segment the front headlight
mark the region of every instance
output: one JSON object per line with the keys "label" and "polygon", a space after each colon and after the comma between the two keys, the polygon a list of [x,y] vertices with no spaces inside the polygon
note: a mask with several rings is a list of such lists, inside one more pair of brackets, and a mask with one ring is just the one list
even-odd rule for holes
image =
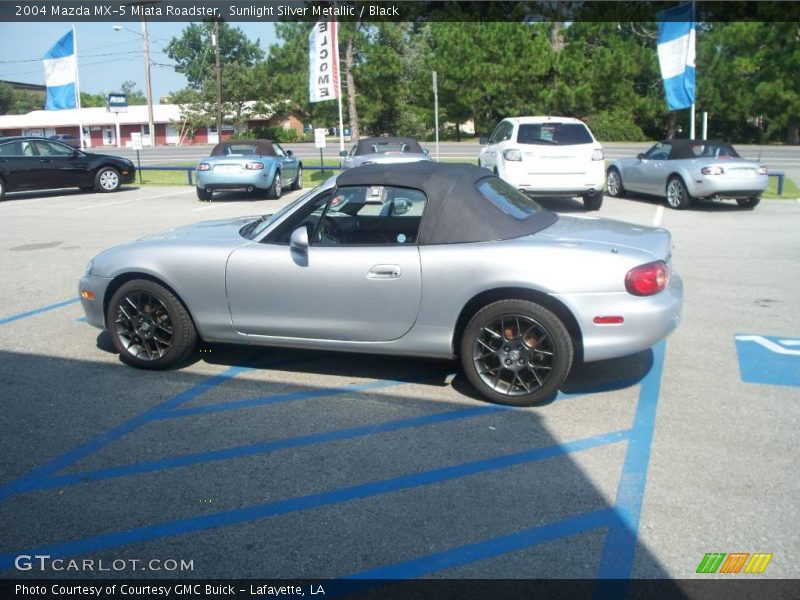
{"label": "front headlight", "polygon": [[90,275],[93,267],[93,259],[87,263],[87,264],[85,268],[85,275]]}

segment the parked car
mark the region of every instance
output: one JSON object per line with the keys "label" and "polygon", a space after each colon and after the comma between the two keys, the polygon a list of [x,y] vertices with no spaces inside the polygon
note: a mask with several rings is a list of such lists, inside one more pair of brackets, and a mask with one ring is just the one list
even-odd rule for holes
{"label": "parked car", "polygon": [[197,196],[199,200],[210,201],[215,191],[240,189],[265,194],[270,198],[279,199],[285,186],[289,186],[291,190],[300,190],[303,185],[303,166],[301,161],[293,155],[292,150],[284,150],[278,142],[269,140],[226,141],[216,145],[210,156],[200,161],[196,170],[196,180]]}
{"label": "parked car", "polygon": [[114,192],[122,185],[135,182],[135,166],[130,160],[120,157],[84,152],[56,141],[37,137],[20,137],[0,137],[0,199],[9,191],[35,190],[76,187],[84,191]]}
{"label": "parked car", "polygon": [[344,171],[272,215],[207,222],[179,228],[107,250],[92,260],[78,286],[88,323],[107,330],[123,362],[140,368],[159,369],[178,364],[190,354],[199,337],[206,341],[443,358],[459,357],[468,379],[486,398],[499,403],[529,405],[550,397],[563,383],[574,360],[595,361],[643,351],[669,334],[678,324],[682,303],[682,282],[671,266],[671,236],[666,230],[601,219],[556,215],[489,172],[476,166],[422,161],[399,165],[370,165]]}
{"label": "parked car", "polygon": [[55,140],[65,144],[76,148],[80,148],[80,141],[78,137],[74,135],[70,134],[57,134],[49,136],[49,139]]}
{"label": "parked car", "polygon": [[373,137],[360,140],[351,148],[350,152],[343,151],[339,154],[343,159],[343,168],[350,168],[375,163],[387,164],[392,163],[401,163],[431,160],[426,149],[421,148],[418,142],[412,138],[406,137]]}
{"label": "parked car", "polygon": [[617,159],[607,170],[606,183],[608,195],[622,197],[628,191],[666,198],[667,205],[675,209],[685,209],[696,199],[735,199],[742,208],[754,208],[760,201],[760,196],[768,186],[768,168],[761,162],[743,159],[729,143],[715,140],[700,140],[672,139],[658,142],[647,151],[634,158]]}
{"label": "parked car", "polygon": [[504,119],[498,124],[489,138],[481,138],[480,142],[487,145],[480,152],[479,165],[490,170],[516,188],[526,193],[538,196],[581,196],[586,210],[598,210],[602,206],[605,175],[603,147],[595,138],[584,122],[573,118],[549,116],[529,116]]}

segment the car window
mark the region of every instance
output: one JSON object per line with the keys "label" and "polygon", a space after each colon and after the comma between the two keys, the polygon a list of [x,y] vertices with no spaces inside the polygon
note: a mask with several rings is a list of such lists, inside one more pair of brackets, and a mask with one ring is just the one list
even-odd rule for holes
{"label": "car window", "polygon": [[4,144],[0,144],[0,155],[5,156],[23,156],[22,143],[18,141],[6,143]]}
{"label": "car window", "polygon": [[[296,213],[267,237],[263,242],[278,244],[289,244],[292,232],[299,227],[306,226],[310,240],[312,239],[324,212],[333,196],[332,190],[325,190]],[[300,203],[307,200],[307,194],[301,200],[296,201],[272,217],[268,222],[273,222]],[[262,232],[264,227],[259,228]]]}
{"label": "car window", "polygon": [[697,157],[728,158],[740,158],[740,157],[733,147],[727,144],[702,144],[696,144],[691,147],[692,154]]}
{"label": "car window", "polygon": [[285,157],[286,155],[285,151],[282,148],[277,142],[273,142],[273,147],[275,151],[277,156],[281,157]]}
{"label": "car window", "polygon": [[520,192],[515,188],[497,177],[487,177],[476,184],[478,191],[489,201],[505,213],[518,220],[525,220],[544,210],[537,202],[530,197]]}
{"label": "car window", "polygon": [[502,137],[504,129],[506,122],[502,120],[496,127],[492,133],[489,139],[489,144],[494,144],[502,141]]}
{"label": "car window", "polygon": [[590,144],[594,141],[586,126],[581,123],[567,123],[550,122],[538,124],[521,124],[517,136],[517,142],[523,144],[546,144],[567,145]]}
{"label": "car window", "polygon": [[74,153],[74,149],[58,143],[47,141],[36,141],[34,143],[40,155],[45,156],[70,156]]}
{"label": "car window", "polygon": [[241,144],[232,144],[228,146],[225,150],[225,155],[254,155],[258,154],[257,148],[255,144],[239,143]]}
{"label": "car window", "polygon": [[425,194],[421,191],[416,189],[388,186],[352,186],[338,188],[321,217],[321,221],[311,241],[312,245],[329,246],[344,246],[365,245],[369,246],[390,245],[416,245],[420,225],[427,201]]}
{"label": "car window", "polygon": [[650,149],[645,153],[645,158],[649,160],[667,160],[669,156],[671,150],[672,144],[668,143],[657,143]]}

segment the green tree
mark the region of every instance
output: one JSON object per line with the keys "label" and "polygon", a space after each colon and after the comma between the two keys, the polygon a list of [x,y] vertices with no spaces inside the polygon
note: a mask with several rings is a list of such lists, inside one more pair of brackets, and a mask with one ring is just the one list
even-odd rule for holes
{"label": "green tree", "polygon": [[13,88],[4,83],[0,83],[0,114],[8,114],[12,107],[15,101],[15,96]]}

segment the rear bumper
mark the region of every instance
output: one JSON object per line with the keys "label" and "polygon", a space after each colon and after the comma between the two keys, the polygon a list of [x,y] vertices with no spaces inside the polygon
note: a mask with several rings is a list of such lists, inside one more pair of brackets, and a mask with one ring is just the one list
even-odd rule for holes
{"label": "rear bumper", "polygon": [[539,173],[531,172],[533,166],[523,161],[517,163],[508,161],[504,162],[501,177],[516,188],[528,194],[542,196],[576,196],[584,194],[590,191],[603,191],[605,180],[604,161],[593,161],[588,165],[582,164],[577,167],[574,173]]}
{"label": "rear bumper", "polygon": [[[680,324],[683,299],[683,286],[681,278],[673,270],[667,289],[651,297],[637,297],[624,292],[608,294],[582,294],[557,296],[575,315],[583,335],[583,360],[589,362],[625,356],[646,350],[668,336]],[[623,316],[624,322],[617,325],[598,325],[593,322],[594,316]]]}
{"label": "rear bumper", "polygon": [[688,192],[695,197],[704,197],[717,196],[725,198],[743,198],[761,195],[768,186],[768,175],[759,175],[755,177],[704,176],[698,177],[687,183]]}
{"label": "rear bumper", "polygon": [[272,179],[268,170],[255,170],[251,171],[245,171],[235,174],[217,174],[207,171],[196,171],[197,188],[211,188],[212,190],[233,189],[240,189],[253,187],[266,190],[272,185]]}

